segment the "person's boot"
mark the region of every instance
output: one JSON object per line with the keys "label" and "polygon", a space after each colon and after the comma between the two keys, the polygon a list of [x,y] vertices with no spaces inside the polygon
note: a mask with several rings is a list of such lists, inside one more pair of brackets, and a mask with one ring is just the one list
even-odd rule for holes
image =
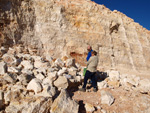
{"label": "person's boot", "polygon": [[96,92],[97,92],[97,88],[93,88],[93,91]]}
{"label": "person's boot", "polygon": [[79,91],[85,92],[87,90],[84,88],[80,88]]}

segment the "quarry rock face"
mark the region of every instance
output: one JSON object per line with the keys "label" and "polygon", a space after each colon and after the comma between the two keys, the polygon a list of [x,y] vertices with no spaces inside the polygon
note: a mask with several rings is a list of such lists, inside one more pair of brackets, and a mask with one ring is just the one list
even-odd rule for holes
{"label": "quarry rock face", "polygon": [[0,33],[1,39],[0,44],[10,46],[14,44],[21,43],[36,49],[38,54],[41,54],[47,57],[52,56],[56,57],[67,56],[75,58],[76,61],[82,64],[84,64],[87,51],[87,45],[92,45],[93,49],[97,51],[99,56],[99,68],[103,67],[106,69],[111,68],[115,68],[121,70],[125,70],[138,71],[142,73],[149,71],[150,67],[150,50],[149,46],[150,38],[150,32],[137,23],[133,22],[135,21],[120,12],[115,10],[111,11],[103,5],[99,5],[89,0],[29,0],[0,0],[0,26],[1,30]]}
{"label": "quarry rock face", "polygon": [[[77,100],[74,101],[67,93],[70,87],[79,87],[77,86],[83,82],[82,70],[84,69],[75,63],[85,65],[87,50],[87,46],[90,45],[98,52],[99,61],[98,70],[102,69],[108,76],[103,80],[98,82],[98,91],[101,96],[97,97],[101,100],[98,104],[97,110],[99,107],[103,113],[109,111],[110,106],[114,111],[131,112],[140,112],[150,113],[150,83],[148,79],[142,79],[137,76],[139,74],[148,75],[150,71],[150,31],[147,30],[133,20],[117,10],[111,11],[103,5],[99,5],[89,0],[0,0],[0,77],[0,112],[15,113],[31,113],[68,112],[73,112],[77,113],[82,107],[81,101]],[[86,112],[90,111],[93,112],[96,106],[87,101],[85,106]],[[124,105],[130,105],[128,110]],[[79,91],[79,96],[82,95]]]}

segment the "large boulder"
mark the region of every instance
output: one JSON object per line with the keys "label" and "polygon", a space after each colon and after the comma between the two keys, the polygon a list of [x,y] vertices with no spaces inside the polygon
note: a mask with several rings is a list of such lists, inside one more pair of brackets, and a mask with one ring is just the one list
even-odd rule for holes
{"label": "large boulder", "polygon": [[34,78],[35,79],[32,79],[29,83],[27,87],[27,90],[33,90],[36,94],[42,91],[43,89],[41,83],[42,82],[38,79]]}
{"label": "large boulder", "polygon": [[35,78],[42,80],[46,77],[41,73],[38,74],[34,76],[37,77]]}
{"label": "large boulder", "polygon": [[25,60],[21,62],[21,65],[25,68],[23,69],[32,70],[34,68],[32,63],[30,62],[32,61]]}
{"label": "large boulder", "polygon": [[6,107],[5,111],[8,113],[49,113],[52,103],[52,98],[42,97],[43,96],[37,97],[35,97],[31,96],[33,97],[24,98],[24,101],[19,101],[11,102],[8,107]]}
{"label": "large boulder", "polygon": [[79,105],[74,101],[70,98],[66,90],[62,89],[60,94],[55,100],[51,107],[51,108],[50,112],[53,113],[78,113]]}
{"label": "large boulder", "polygon": [[68,86],[69,86],[67,78],[63,76],[59,76],[57,80],[55,82],[54,80],[54,85],[59,89],[57,90],[64,89],[68,88]]}
{"label": "large boulder", "polygon": [[101,93],[101,104],[106,104],[110,106],[113,104],[115,99],[114,98],[111,93],[110,93],[106,91],[102,90]]}
{"label": "large boulder", "polygon": [[56,93],[56,88],[51,85],[47,84],[48,85],[43,85],[43,90],[39,95],[46,97],[51,97],[55,96],[57,92]]}
{"label": "large boulder", "polygon": [[97,82],[98,89],[102,89],[107,87],[108,86],[106,81],[100,81],[102,82]]}
{"label": "large boulder", "polygon": [[58,71],[57,74],[59,76],[61,76],[67,72],[67,68],[64,67]]}
{"label": "large boulder", "polygon": [[57,76],[57,72],[55,71],[53,72],[49,72],[47,75],[49,79],[53,81],[56,80]]}
{"label": "large boulder", "polygon": [[43,79],[42,84],[43,85],[49,85],[53,83],[53,81],[48,77],[47,77]]}
{"label": "large boulder", "polygon": [[34,67],[37,68],[45,67],[46,68],[49,66],[47,62],[37,61],[34,62]]}
{"label": "large boulder", "polygon": [[41,61],[43,59],[39,56],[33,56],[31,57],[35,60],[33,61]]}
{"label": "large boulder", "polygon": [[5,62],[0,62],[0,73],[1,75],[5,74],[7,70],[7,66]]}
{"label": "large boulder", "polygon": [[13,73],[19,73],[20,71],[14,67],[8,67],[8,72]]}
{"label": "large boulder", "polygon": [[3,58],[3,61],[7,63],[9,65],[17,65],[18,64],[18,60],[13,56],[15,55],[10,54],[6,54],[8,53],[4,54],[2,58]]}
{"label": "large boulder", "polygon": [[115,70],[109,72],[109,78],[111,81],[115,80],[116,81],[120,80],[120,73],[117,71],[113,71]]}
{"label": "large boulder", "polygon": [[86,103],[85,106],[86,112],[94,113],[93,112],[95,111],[95,107],[92,105],[88,103]]}

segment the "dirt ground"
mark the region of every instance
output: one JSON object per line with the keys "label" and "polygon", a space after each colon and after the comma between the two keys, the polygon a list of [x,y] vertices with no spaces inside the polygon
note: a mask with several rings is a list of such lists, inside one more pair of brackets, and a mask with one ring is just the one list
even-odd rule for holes
{"label": "dirt ground", "polygon": [[[106,113],[136,113],[135,110],[136,108],[136,111],[144,111],[145,109],[144,107],[140,106],[135,106],[135,101],[136,103],[138,99],[140,102],[140,99],[139,98],[144,95],[144,96],[148,96],[150,99],[150,96],[149,95],[138,93],[140,92],[128,91],[125,90],[121,87],[113,89],[107,88],[103,89],[96,91],[98,92],[93,92],[92,88],[85,92],[78,91],[78,89],[73,89],[69,91],[72,98],[79,103],[80,107],[79,108],[79,113],[87,113],[84,106],[86,102],[87,103],[92,104],[95,108],[96,110],[92,113],[102,113],[101,110],[102,109],[106,111],[108,112]],[[105,90],[111,93],[115,99],[114,103],[110,106],[106,105],[102,105],[101,102],[101,90]],[[99,107],[101,109],[98,109],[98,105]]]}

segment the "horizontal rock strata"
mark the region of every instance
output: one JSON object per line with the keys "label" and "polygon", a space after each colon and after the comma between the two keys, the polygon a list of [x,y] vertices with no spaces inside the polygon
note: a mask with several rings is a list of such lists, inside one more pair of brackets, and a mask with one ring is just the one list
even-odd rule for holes
{"label": "horizontal rock strata", "polygon": [[1,37],[1,44],[6,45],[4,44],[10,45],[18,43],[23,43],[34,48],[38,49],[38,54],[42,54],[47,57],[52,56],[58,57],[67,55],[73,57],[83,65],[86,54],[86,48],[88,44],[92,45],[94,49],[98,52],[100,61],[98,66],[105,68],[116,68],[122,70],[126,69],[126,70],[130,69],[133,71],[148,72],[150,68],[150,50],[149,46],[150,36],[150,32],[141,26],[132,19],[128,17],[120,12],[115,10],[111,11],[103,5],[99,5],[91,1],[83,0],[33,0],[30,1],[26,0],[2,0],[0,2],[1,6],[0,13]]}

